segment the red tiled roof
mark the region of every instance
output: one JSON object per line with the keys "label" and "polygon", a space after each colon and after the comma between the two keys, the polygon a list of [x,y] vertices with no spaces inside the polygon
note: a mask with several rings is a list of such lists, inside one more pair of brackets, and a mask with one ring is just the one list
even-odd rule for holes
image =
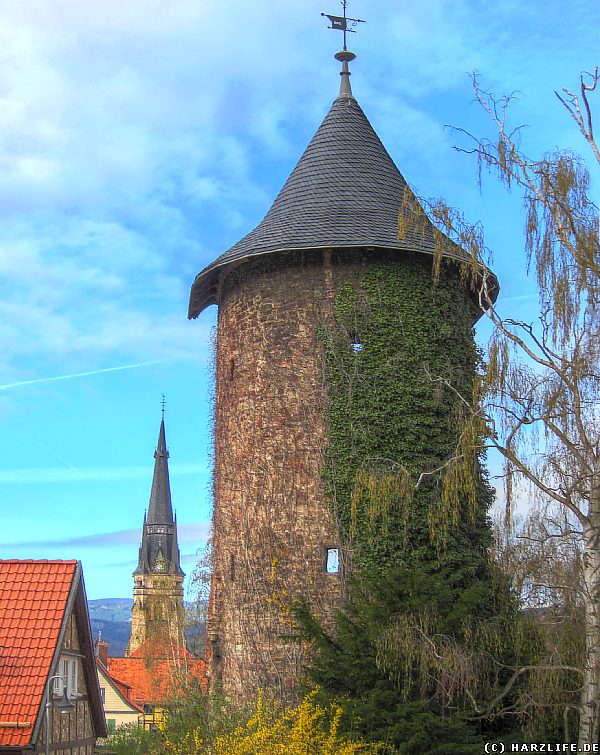
{"label": "red tiled roof", "polygon": [[160,635],[150,637],[132,652],[129,657],[138,658],[169,660],[170,661],[184,659],[193,659],[192,655],[184,646],[173,646],[167,638],[166,642]]}
{"label": "red tiled roof", "polygon": [[108,677],[112,683],[120,693],[130,704],[135,705],[131,700],[131,695],[132,691],[131,686],[112,676],[106,671]]}
{"label": "red tiled roof", "polygon": [[[205,665],[204,661],[194,659],[190,653],[184,648],[175,648],[170,657],[152,657],[148,652],[148,648],[153,646],[145,643],[127,658],[108,658],[108,670],[111,677],[117,677],[121,682],[131,686],[131,701],[141,706],[148,704],[152,705],[161,703],[180,689],[182,675],[190,676],[203,680],[205,676]],[[163,656],[168,654],[163,651]]]}
{"label": "red tiled roof", "polygon": [[0,746],[25,746],[31,741],[33,730],[44,695],[53,657],[56,649],[70,591],[77,565],[77,561],[0,560]]}
{"label": "red tiled roof", "polygon": [[110,674],[107,667],[96,657],[96,665],[103,675],[122,697],[127,704],[141,712],[143,712],[142,706],[133,702],[131,694],[132,692],[131,686],[120,680]]}

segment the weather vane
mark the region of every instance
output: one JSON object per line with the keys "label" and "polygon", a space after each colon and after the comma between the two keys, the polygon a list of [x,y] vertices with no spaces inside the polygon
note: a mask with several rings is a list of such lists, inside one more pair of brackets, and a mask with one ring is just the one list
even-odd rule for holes
{"label": "weather vane", "polygon": [[322,16],[326,16],[330,20],[331,24],[330,29],[338,30],[342,30],[344,35],[343,50],[347,51],[347,40],[346,38],[347,32],[356,33],[355,29],[349,27],[356,27],[360,23],[364,23],[362,19],[348,18],[346,15],[347,0],[341,0],[344,15],[342,17],[321,13]]}
{"label": "weather vane", "polygon": [[165,405],[165,394],[161,394],[162,396],[162,402],[161,400],[162,408],[162,418],[164,421]]}

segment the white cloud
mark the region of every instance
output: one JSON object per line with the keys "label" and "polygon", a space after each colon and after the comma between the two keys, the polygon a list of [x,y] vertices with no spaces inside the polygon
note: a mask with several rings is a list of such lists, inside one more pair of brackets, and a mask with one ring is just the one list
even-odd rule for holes
{"label": "white cloud", "polygon": [[[2,384],[70,375],[156,360],[198,359],[198,351],[208,351],[208,332],[215,312],[192,324],[186,321],[187,300],[194,275],[259,222],[335,97],[340,77],[332,53],[341,46],[341,34],[328,30],[320,12],[339,13],[339,1],[214,3],[207,0],[103,0],[17,0],[0,4],[0,371]],[[474,106],[467,73],[479,68],[485,84],[501,94],[518,88],[528,94],[516,104],[515,123],[531,123],[528,143],[580,147],[577,134],[554,101],[553,88],[576,84],[579,69],[591,64],[597,51],[599,11],[595,0],[548,0],[541,14],[537,5],[516,0],[425,0],[410,4],[353,0],[350,13],[367,20],[348,41],[359,57],[351,66],[353,91],[406,178],[427,194],[452,191],[470,200],[478,218],[486,211],[499,226],[500,248],[510,250],[504,262],[510,279],[516,252],[506,240],[507,210],[477,196],[472,172],[451,153],[452,135],[442,129],[446,122],[481,132],[488,125]],[[6,434],[5,469],[0,475],[20,513],[10,531],[25,528],[20,538],[54,537],[57,556],[73,553],[57,540],[68,528],[75,532],[94,525],[81,521],[80,485],[91,494],[114,481],[115,496],[96,505],[106,520],[119,521],[132,500],[123,501],[124,479],[148,480],[148,466],[104,467],[95,453],[97,431],[81,442],[88,447],[74,457],[68,443],[55,445],[79,466],[41,467],[45,458],[32,454],[29,438],[51,438],[92,421],[80,394],[95,409],[117,404],[96,422],[116,424],[135,402],[131,395],[116,396],[117,374],[60,383],[68,399],[47,413],[48,387],[0,391],[1,411],[27,439],[17,454],[11,433]],[[140,395],[162,377],[163,368],[129,375]],[[97,569],[116,556],[106,549],[86,547],[86,555]],[[210,420],[190,417],[187,442],[196,441]],[[206,467],[171,465],[171,475],[205,475]],[[139,530],[126,530],[127,553],[134,556]],[[503,283],[505,291],[518,296],[529,292],[519,283]],[[129,572],[113,594],[130,594]],[[194,490],[187,505],[204,505],[205,496]],[[76,415],[71,424],[59,415],[64,406]],[[171,369],[166,393],[179,389]],[[33,548],[20,551],[22,557],[49,553]],[[203,524],[188,542],[205,540]],[[106,594],[104,573],[95,594]],[[131,448],[122,448],[118,458],[129,458]]]}
{"label": "white cloud", "polygon": [[[139,543],[141,531],[141,527],[131,529],[88,534],[79,534],[62,538],[16,542],[10,543],[6,546],[12,549],[45,548],[51,549],[60,548],[102,548],[108,546],[114,547],[135,545]],[[178,543],[194,543],[206,541],[211,526],[206,522],[177,523]]]}
{"label": "white cloud", "polygon": [[[23,468],[15,469],[0,469],[0,484],[25,485],[47,485],[55,483],[76,482],[113,482],[148,478],[148,466],[90,467],[84,467],[76,468],[70,465],[63,467]],[[208,474],[210,468],[205,464],[171,464],[169,470],[171,478],[175,478],[179,476]]]}
{"label": "white cloud", "polygon": [[[185,321],[189,287],[195,274],[261,219],[337,90],[337,65],[330,57],[342,36],[327,29],[320,11],[337,12],[314,0],[298,5],[262,1],[224,5],[186,0],[171,5],[158,0],[107,1],[91,4],[73,0],[22,0],[0,7],[0,130],[0,284],[7,293],[0,303],[0,366],[8,383],[62,370],[94,369],[112,362],[179,356],[189,350],[189,330]],[[521,31],[535,35],[535,12],[511,0],[503,0],[492,7],[480,0],[427,0],[404,9],[387,2],[371,8],[358,2],[351,12],[368,20],[350,40],[360,56],[352,68],[355,91],[396,160],[410,166],[409,182],[419,183],[419,170],[434,180],[448,161],[450,138],[441,126],[453,119],[436,107],[435,99],[451,89],[469,97],[465,73],[478,67],[502,87],[520,87],[540,61],[546,45],[524,46]],[[559,25],[544,21],[544,34],[558,44],[558,28],[582,28],[579,19],[586,15],[586,0],[579,10],[572,9]],[[468,112],[453,120],[462,126]]]}

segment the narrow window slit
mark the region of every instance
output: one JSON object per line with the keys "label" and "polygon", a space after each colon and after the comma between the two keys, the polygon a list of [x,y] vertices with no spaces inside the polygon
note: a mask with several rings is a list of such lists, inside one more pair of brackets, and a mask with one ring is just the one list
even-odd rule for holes
{"label": "narrow window slit", "polygon": [[359,334],[355,331],[351,332],[352,345],[352,349],[355,353],[359,353],[363,351],[364,345],[362,340]]}
{"label": "narrow window slit", "polygon": [[339,573],[339,548],[326,548],[326,561],[325,568],[327,574],[335,574]]}

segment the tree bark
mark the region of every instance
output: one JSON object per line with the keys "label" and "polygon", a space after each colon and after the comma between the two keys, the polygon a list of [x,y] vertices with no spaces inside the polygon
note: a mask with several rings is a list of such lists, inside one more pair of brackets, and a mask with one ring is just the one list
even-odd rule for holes
{"label": "tree bark", "polygon": [[583,532],[584,544],[584,567],[583,571],[585,612],[585,644],[584,677],[581,695],[578,745],[581,752],[584,745],[600,744],[600,456],[594,459],[594,470],[592,478],[589,514],[589,522]]}

